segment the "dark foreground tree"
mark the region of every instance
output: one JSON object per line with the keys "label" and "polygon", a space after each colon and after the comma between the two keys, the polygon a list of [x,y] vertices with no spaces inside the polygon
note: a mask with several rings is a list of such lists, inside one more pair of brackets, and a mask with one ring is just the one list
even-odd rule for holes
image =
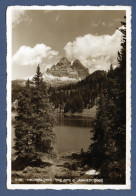
{"label": "dark foreground tree", "polygon": [[123,33],[121,44],[122,47],[120,52],[118,54],[118,59],[119,67],[113,70],[111,67],[107,75],[106,87],[102,89],[100,96],[96,122],[94,130],[94,143],[90,147],[92,160],[96,168],[100,170],[104,183],[109,184],[125,184],[126,152],[126,36],[126,29],[125,31],[126,24],[125,22],[121,23],[124,25],[122,29],[118,29]]}
{"label": "dark foreground tree", "polygon": [[15,153],[16,157],[17,155],[17,160],[20,160],[24,162],[24,164],[28,165],[35,162],[35,163],[42,160],[43,155],[46,153],[50,154],[51,153],[53,149],[53,145],[55,141],[55,135],[53,131],[54,123],[55,122],[53,114],[51,105],[49,103],[46,87],[43,81],[42,75],[40,71],[40,67],[38,65],[36,73],[33,79],[33,85],[30,85],[29,79],[26,84],[26,85],[23,90],[20,94],[18,100],[17,117],[16,115],[15,121],[15,125],[14,129],[15,135],[15,147],[14,145]]}

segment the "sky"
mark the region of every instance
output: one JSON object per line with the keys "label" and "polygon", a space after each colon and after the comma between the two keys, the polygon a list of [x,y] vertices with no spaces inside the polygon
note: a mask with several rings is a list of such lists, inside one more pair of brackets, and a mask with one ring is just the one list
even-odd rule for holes
{"label": "sky", "polygon": [[12,79],[23,79],[32,78],[35,73],[37,65],[39,64],[42,72],[46,75],[46,70],[59,61],[63,57],[67,57],[69,61],[73,62],[76,59],[80,60],[83,65],[88,68],[90,73],[92,73],[97,70],[108,70],[111,64],[115,67],[118,66],[117,59],[117,54],[120,49],[121,35],[120,31],[116,28],[121,28],[121,22],[125,15],[125,10],[56,10],[14,10],[13,8],[12,13]]}

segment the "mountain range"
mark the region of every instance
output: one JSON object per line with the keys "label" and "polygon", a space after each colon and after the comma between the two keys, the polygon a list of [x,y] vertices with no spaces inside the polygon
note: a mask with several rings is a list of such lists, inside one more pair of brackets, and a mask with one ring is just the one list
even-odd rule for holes
{"label": "mountain range", "polygon": [[75,60],[72,64],[66,57],[62,57],[64,58],[61,58],[59,62],[55,65],[54,65],[49,69],[47,69],[46,73],[49,74],[53,75],[54,76],[61,77],[65,77],[77,79],[81,78],[82,79],[89,75],[89,73],[88,69],[83,66],[79,60]]}

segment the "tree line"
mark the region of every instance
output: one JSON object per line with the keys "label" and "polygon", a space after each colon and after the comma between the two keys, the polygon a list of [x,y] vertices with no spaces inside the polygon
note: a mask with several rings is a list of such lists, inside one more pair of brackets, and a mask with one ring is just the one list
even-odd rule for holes
{"label": "tree line", "polygon": [[71,112],[73,113],[78,112],[82,112],[84,108],[91,108],[96,104],[96,100],[99,96],[99,94],[102,88],[104,88],[106,80],[107,75],[106,71],[102,71],[98,70],[93,73],[85,78],[85,79],[80,81],[75,84],[71,84],[63,86],[57,87],[50,87],[48,90],[48,92],[50,96],[50,102],[54,104],[55,109],[59,109],[65,113],[70,111]]}

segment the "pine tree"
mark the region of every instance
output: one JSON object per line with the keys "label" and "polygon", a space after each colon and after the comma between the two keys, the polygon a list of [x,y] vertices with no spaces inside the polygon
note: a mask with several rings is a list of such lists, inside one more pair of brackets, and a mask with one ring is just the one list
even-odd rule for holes
{"label": "pine tree", "polygon": [[15,151],[15,155],[16,155],[18,159],[24,159],[22,158],[31,159],[31,145],[30,145],[32,138],[30,132],[30,127],[31,129],[30,123],[31,119],[32,111],[30,107],[31,103],[31,93],[28,86],[25,86],[25,88],[19,94],[18,100],[17,115],[15,118],[15,124],[14,128],[15,136],[14,141],[15,139],[15,147],[14,145]]}
{"label": "pine tree", "polygon": [[43,84],[43,79],[42,74],[40,70],[40,66],[38,64],[35,76],[34,75],[33,80],[35,84],[35,85],[37,88],[41,85]]}
{"label": "pine tree", "polygon": [[30,86],[30,82],[29,77],[28,79],[25,85],[26,85],[26,88],[29,88]]}
{"label": "pine tree", "polygon": [[34,83],[33,94],[31,101],[31,106],[33,109],[33,132],[35,132],[35,137],[34,141],[37,154],[38,157],[40,157],[42,153],[51,153],[51,152],[53,149],[53,144],[55,141],[55,135],[53,131],[54,124],[55,122],[52,110],[52,106],[49,104],[49,100],[47,92],[46,86],[43,81],[42,75],[40,71],[40,67],[38,65],[36,73],[33,79]]}
{"label": "pine tree", "polygon": [[18,101],[17,116],[16,115],[15,128],[15,153],[17,157],[17,159],[25,160],[25,163],[29,164],[33,162],[37,162],[42,160],[42,156],[46,153],[50,154],[51,153],[53,149],[53,145],[55,141],[55,135],[53,131],[54,123],[55,122],[54,117],[52,113],[52,108],[49,102],[47,91],[46,87],[43,81],[42,74],[41,74],[39,65],[38,65],[36,73],[34,77],[33,78],[34,86],[30,87],[29,83],[29,79],[26,83],[26,85],[24,89],[20,94]]}

